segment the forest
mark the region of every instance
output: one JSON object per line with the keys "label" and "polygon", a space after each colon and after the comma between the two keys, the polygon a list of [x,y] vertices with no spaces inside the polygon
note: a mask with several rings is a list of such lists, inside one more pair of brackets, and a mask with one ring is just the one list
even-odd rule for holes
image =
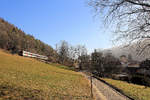
{"label": "forest", "polygon": [[52,47],[47,44],[46,44],[39,40],[34,38],[35,37],[29,34],[27,34],[20,29],[18,28],[1,18],[0,19],[0,48],[10,51],[13,54],[17,53],[17,55],[20,51],[25,50],[30,52],[39,54],[43,55],[48,56],[49,60],[49,61],[56,62],[57,57],[57,53],[56,52]]}

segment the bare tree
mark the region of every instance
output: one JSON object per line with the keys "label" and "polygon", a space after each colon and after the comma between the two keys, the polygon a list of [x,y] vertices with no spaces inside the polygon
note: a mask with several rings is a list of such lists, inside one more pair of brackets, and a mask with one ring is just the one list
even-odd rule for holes
{"label": "bare tree", "polygon": [[97,14],[102,14],[105,20],[105,23],[110,25],[110,24],[116,27],[115,30],[114,38],[115,42],[120,42],[124,44],[127,43],[128,45],[132,43],[137,43],[138,40],[139,48],[138,46],[139,52],[140,55],[143,51],[144,50],[150,46],[150,42],[149,41],[146,45],[141,41],[145,40],[148,41],[150,38],[150,0],[89,0],[89,5],[93,7],[95,10]]}
{"label": "bare tree", "polygon": [[128,60],[130,61],[134,60],[133,59],[131,54],[128,54]]}
{"label": "bare tree", "polygon": [[64,41],[61,41],[60,44],[57,45],[57,51],[59,55],[59,59],[60,63],[64,64],[65,62],[68,58],[69,52],[69,47],[68,42]]}
{"label": "bare tree", "polygon": [[94,72],[96,71],[96,72],[99,76],[102,75],[103,71],[104,71],[103,64],[103,58],[104,60],[103,53],[102,52],[95,49],[94,52],[91,53],[91,65],[90,70]]}
{"label": "bare tree", "polygon": [[83,55],[87,55],[87,50],[85,46],[83,45],[78,45],[74,48],[76,48],[75,53],[76,51],[76,56],[79,57]]}
{"label": "bare tree", "polygon": [[76,60],[77,59],[77,55],[76,48],[74,46],[70,45],[69,50],[69,58],[74,59],[72,60]]}
{"label": "bare tree", "polygon": [[87,55],[87,50],[85,46],[83,45],[78,45],[74,48],[77,48],[75,50],[77,58],[78,58],[79,68],[81,70],[90,68],[89,67],[89,60],[90,58],[88,54]]}

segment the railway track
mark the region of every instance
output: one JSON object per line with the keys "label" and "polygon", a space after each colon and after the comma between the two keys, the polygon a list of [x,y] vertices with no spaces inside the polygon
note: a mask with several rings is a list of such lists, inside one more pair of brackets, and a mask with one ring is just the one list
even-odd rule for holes
{"label": "railway track", "polygon": [[[134,100],[130,98],[121,93],[109,85],[102,81],[98,78],[97,77],[93,77],[92,80],[93,89],[95,88],[97,91],[93,90],[93,95],[94,94],[98,94],[94,96],[98,96],[100,97],[95,97],[96,100]],[[81,73],[87,78],[90,82],[90,76],[85,74],[86,73]],[[99,99],[100,98],[102,99]]]}

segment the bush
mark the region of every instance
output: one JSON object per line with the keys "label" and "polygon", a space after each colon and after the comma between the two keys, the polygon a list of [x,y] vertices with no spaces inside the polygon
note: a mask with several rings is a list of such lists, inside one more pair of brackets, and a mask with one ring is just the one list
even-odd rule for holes
{"label": "bush", "polygon": [[142,75],[140,75],[134,74],[136,75],[132,75],[131,81],[132,83],[141,85],[150,86],[150,78],[146,76]]}

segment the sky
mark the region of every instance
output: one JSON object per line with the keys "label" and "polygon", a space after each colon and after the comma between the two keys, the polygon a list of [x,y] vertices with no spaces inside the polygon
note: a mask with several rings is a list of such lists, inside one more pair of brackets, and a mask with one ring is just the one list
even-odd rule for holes
{"label": "sky", "polygon": [[85,45],[89,52],[91,52],[95,49],[101,48],[102,49],[110,48],[112,43],[110,42],[111,38],[110,31],[105,28],[101,19],[97,17],[94,17],[95,15],[92,8],[89,7],[87,3],[88,0],[1,0],[0,13],[0,17],[13,24],[26,33],[29,34],[33,35],[36,39],[39,39],[45,43],[50,45],[51,46],[55,49],[55,45],[61,41],[62,40],[64,40],[73,45]]}

